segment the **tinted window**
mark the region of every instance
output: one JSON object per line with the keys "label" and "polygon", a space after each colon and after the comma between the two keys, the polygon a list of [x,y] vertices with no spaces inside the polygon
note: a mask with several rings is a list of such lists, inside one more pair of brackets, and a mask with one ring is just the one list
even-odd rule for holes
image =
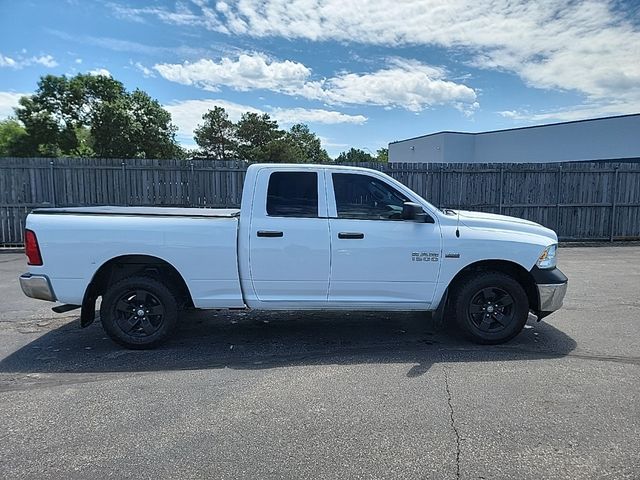
{"label": "tinted window", "polygon": [[403,203],[410,200],[401,193],[386,183],[368,175],[335,173],[332,174],[338,217],[343,218],[383,220],[400,220],[402,216]]}
{"label": "tinted window", "polygon": [[270,175],[267,196],[267,214],[273,216],[296,217],[318,217],[318,196],[317,173],[313,172],[275,172]]}

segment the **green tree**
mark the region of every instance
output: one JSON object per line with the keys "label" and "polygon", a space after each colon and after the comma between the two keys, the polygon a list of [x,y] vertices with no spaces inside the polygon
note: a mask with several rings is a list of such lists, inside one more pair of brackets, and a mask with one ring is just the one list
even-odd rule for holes
{"label": "green tree", "polygon": [[133,92],[122,96],[111,101],[101,103],[95,108],[91,119],[93,142],[93,147],[96,155],[100,157],[133,158],[173,158],[180,155],[179,148],[175,140],[176,127],[172,125],[170,115],[159,103],[143,91],[137,89]]}
{"label": "green tree", "polygon": [[137,147],[137,155],[147,158],[155,158],[159,159],[179,157],[181,148],[177,143],[175,137],[178,128],[171,123],[171,115],[157,100],[153,99],[144,91],[137,89],[129,95],[130,105],[135,121],[135,132],[138,136]]}
{"label": "green tree", "polygon": [[86,75],[80,74],[73,77],[47,75],[41,78],[35,93],[21,98],[15,113],[27,132],[26,140],[20,142],[19,155],[59,156],[63,155],[78,156],[95,155],[107,157],[127,157],[170,158],[180,155],[182,151],[175,140],[176,127],[171,124],[170,114],[144,92],[138,90],[128,93],[121,82],[104,75]]}
{"label": "green tree", "polygon": [[381,148],[376,151],[376,161],[385,163],[388,162],[388,148]]}
{"label": "green tree", "polygon": [[[270,142],[281,139],[285,135],[284,131],[280,130],[276,121],[271,119],[268,114],[259,114],[251,112],[245,112],[236,126],[236,136],[238,143],[237,151],[240,158],[245,160],[254,161],[266,161],[261,158],[270,157],[264,150]],[[275,151],[276,147],[274,145],[271,149]]]}
{"label": "green tree", "polygon": [[326,163],[330,161],[330,158],[325,149],[322,148],[320,140],[315,133],[311,132],[308,126],[304,124],[295,124],[290,129],[286,136],[290,141],[300,149],[301,153],[301,157],[293,161],[307,163]]}
{"label": "green tree", "polygon": [[294,124],[288,132],[280,129],[278,123],[267,114],[260,114],[252,112],[245,112],[236,124],[230,121],[224,108],[216,107],[203,115],[203,123],[196,128],[194,139],[201,149],[199,153],[215,159],[225,159],[233,157],[254,162],[291,163],[324,163],[330,161],[330,157],[321,145],[320,139],[305,124]]}
{"label": "green tree", "polygon": [[129,110],[128,100],[124,96],[113,100],[101,103],[95,107],[91,120],[91,129],[94,142],[94,149],[96,156],[106,158],[118,158],[137,157],[132,153],[135,149],[136,138],[132,135],[134,128],[134,121],[132,113]]}
{"label": "green tree", "polygon": [[22,144],[26,139],[27,134],[25,128],[16,120],[12,118],[7,118],[7,119],[0,121],[0,157],[17,155],[16,154]]}
{"label": "green tree", "polygon": [[213,110],[207,111],[202,117],[204,122],[195,129],[194,134],[194,139],[201,150],[201,154],[209,158],[220,160],[226,160],[232,158],[235,154],[238,145],[235,138],[236,130],[235,124],[229,120],[228,116],[224,108],[215,105]]}
{"label": "green tree", "polygon": [[253,160],[258,162],[277,163],[299,163],[304,154],[300,147],[288,137],[284,136],[270,141],[265,145],[254,150],[254,156]]}
{"label": "green tree", "polygon": [[109,101],[124,95],[125,91],[123,84],[107,76],[96,76],[79,74],[74,77],[47,75],[41,78],[34,94],[20,99],[16,114],[28,133],[28,142],[24,142],[21,154],[26,155],[39,155],[50,156],[87,154],[86,145],[82,145],[83,135],[82,128],[88,128],[90,124],[89,120],[96,105]]}
{"label": "green tree", "polygon": [[372,156],[361,149],[357,149],[352,147],[347,152],[343,152],[336,158],[336,162],[343,163],[369,162],[371,162],[374,160]]}

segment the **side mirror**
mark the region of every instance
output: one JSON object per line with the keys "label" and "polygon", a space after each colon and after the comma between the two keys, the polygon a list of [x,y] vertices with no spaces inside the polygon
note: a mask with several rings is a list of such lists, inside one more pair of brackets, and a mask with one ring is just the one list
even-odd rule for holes
{"label": "side mirror", "polygon": [[404,202],[403,206],[402,215],[403,220],[409,220],[414,221],[420,223],[435,223],[433,218],[425,212],[422,207],[418,204],[413,202]]}

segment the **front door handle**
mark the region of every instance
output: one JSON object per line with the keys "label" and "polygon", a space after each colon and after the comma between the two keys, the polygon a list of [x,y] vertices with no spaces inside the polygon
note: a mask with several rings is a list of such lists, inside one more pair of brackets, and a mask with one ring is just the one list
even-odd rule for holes
{"label": "front door handle", "polygon": [[257,234],[258,237],[263,237],[272,238],[279,237],[283,237],[283,232],[281,231],[258,231]]}
{"label": "front door handle", "polygon": [[363,239],[364,237],[364,233],[356,232],[339,232],[338,234],[338,238],[341,239]]}

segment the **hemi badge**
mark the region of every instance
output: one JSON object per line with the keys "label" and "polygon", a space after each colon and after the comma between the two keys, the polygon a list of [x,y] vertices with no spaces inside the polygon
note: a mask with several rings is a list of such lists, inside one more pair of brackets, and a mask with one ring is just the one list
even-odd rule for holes
{"label": "hemi badge", "polygon": [[460,258],[460,254],[458,253],[445,253],[445,258]]}

